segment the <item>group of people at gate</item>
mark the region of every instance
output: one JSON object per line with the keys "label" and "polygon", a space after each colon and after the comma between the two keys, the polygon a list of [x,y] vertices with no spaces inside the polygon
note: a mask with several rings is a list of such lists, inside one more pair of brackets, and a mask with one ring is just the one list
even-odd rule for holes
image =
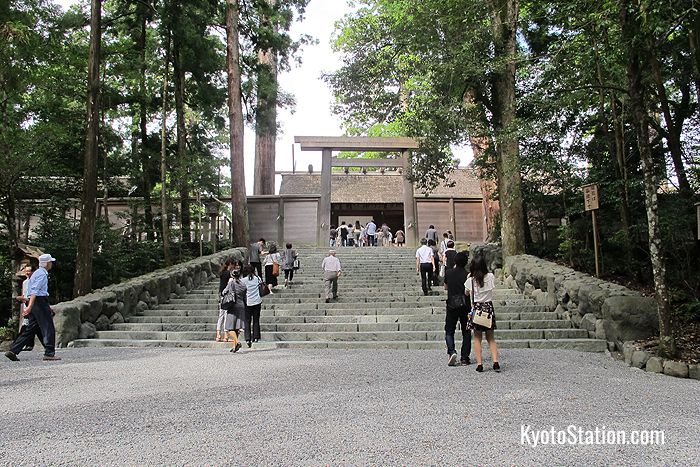
{"label": "group of people at gate", "polygon": [[375,223],[374,219],[370,219],[366,224],[362,225],[358,219],[354,224],[343,222],[337,227],[332,224],[329,233],[329,244],[330,248],[343,247],[358,247],[381,246],[385,247],[392,246],[404,246],[406,238],[405,233],[400,229],[395,232],[384,222],[380,227]]}

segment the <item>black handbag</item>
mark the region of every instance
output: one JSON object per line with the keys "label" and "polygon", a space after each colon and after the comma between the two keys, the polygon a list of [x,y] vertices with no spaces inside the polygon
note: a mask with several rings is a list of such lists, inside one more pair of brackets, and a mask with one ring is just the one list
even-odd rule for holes
{"label": "black handbag", "polygon": [[231,306],[236,302],[235,288],[231,286],[233,285],[233,280],[231,279],[224,290],[222,291],[221,296],[221,308],[226,309]]}
{"label": "black handbag", "polygon": [[450,311],[461,309],[468,307],[468,303],[466,295],[462,294],[458,294],[454,295],[448,296],[447,303],[447,309]]}

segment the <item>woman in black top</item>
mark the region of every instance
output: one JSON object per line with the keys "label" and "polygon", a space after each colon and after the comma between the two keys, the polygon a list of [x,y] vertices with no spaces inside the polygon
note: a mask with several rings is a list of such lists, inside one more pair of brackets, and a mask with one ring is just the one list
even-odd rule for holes
{"label": "woman in black top", "polygon": [[461,326],[462,331],[461,364],[466,365],[470,364],[471,340],[471,331],[467,328],[469,310],[470,312],[469,300],[465,293],[464,283],[465,283],[468,273],[465,268],[468,261],[468,254],[464,252],[460,252],[454,256],[455,267],[450,269],[446,270],[444,288],[447,292],[448,296],[446,310],[445,333],[445,337],[448,355],[448,366],[457,366],[457,354],[455,348],[455,333],[458,320]]}

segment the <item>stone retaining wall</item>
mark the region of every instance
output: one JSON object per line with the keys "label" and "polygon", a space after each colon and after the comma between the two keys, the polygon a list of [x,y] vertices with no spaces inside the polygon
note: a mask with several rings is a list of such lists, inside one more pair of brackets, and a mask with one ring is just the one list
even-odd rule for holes
{"label": "stone retaining wall", "polygon": [[657,306],[655,301],[623,286],[601,280],[584,273],[529,255],[518,255],[506,259],[505,269],[507,272],[503,282],[506,287],[516,288],[546,307],[548,311],[556,312],[572,321],[576,327],[588,330],[591,337],[607,340],[610,350],[616,349],[622,351],[623,343],[658,335],[658,321]]}
{"label": "stone retaining wall", "polygon": [[70,342],[78,338],[90,338],[95,336],[96,331],[108,329],[112,323],[123,323],[128,317],[141,314],[147,309],[153,308],[160,304],[168,302],[171,298],[183,296],[194,288],[204,284],[216,277],[221,264],[228,258],[245,261],[247,257],[247,248],[235,248],[199,258],[100,289],[70,301],[58,303],[52,307],[55,313],[56,339],[57,346],[66,346]]}

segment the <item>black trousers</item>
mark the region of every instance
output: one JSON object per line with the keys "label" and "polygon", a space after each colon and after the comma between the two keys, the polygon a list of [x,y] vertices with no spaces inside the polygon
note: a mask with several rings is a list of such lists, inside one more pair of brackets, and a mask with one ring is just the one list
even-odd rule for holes
{"label": "black trousers", "polygon": [[471,351],[471,332],[467,327],[469,308],[467,307],[452,310],[448,309],[446,311],[445,330],[445,337],[448,355],[456,353],[455,346],[455,334],[457,322],[459,322],[462,330],[461,360],[465,360],[468,359]]}
{"label": "black trousers", "polygon": [[23,327],[20,334],[12,345],[10,350],[15,354],[19,354],[26,345],[33,346],[35,335],[40,329],[46,356],[51,356],[55,355],[55,330],[52,313],[49,304],[48,297],[36,297],[32,310],[28,317],[30,323]]}
{"label": "black trousers", "polygon": [[250,265],[254,267],[257,272],[257,276],[261,278],[262,278],[262,269],[261,262],[250,262]]}
{"label": "black trousers", "polygon": [[285,280],[288,280],[290,283],[293,279],[294,273],[294,269],[285,269],[284,272]]}
{"label": "black trousers", "polygon": [[432,287],[433,279],[433,267],[432,263],[421,263],[420,266],[421,284],[423,292],[427,295],[428,290]]}
{"label": "black trousers", "polygon": [[261,304],[256,304],[258,305],[246,306],[245,324],[244,333],[244,337],[247,342],[249,342],[255,339],[261,339],[260,322]]}

